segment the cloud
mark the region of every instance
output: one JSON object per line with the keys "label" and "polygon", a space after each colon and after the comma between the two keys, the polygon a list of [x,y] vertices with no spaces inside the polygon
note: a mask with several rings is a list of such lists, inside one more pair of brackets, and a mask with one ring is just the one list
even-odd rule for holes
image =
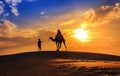
{"label": "cloud", "polygon": [[11,41],[0,41],[0,50],[5,49],[16,46],[17,44]]}
{"label": "cloud", "polygon": [[16,28],[16,25],[7,20],[2,21],[3,23],[4,24],[0,24],[0,28],[1,26],[0,31],[0,36],[10,36],[11,32],[12,34]]}
{"label": "cloud", "polygon": [[[17,27],[18,26],[13,23],[7,20],[1,20],[0,23],[0,50],[2,50],[10,48],[21,47],[21,46],[34,44],[35,41],[36,39],[37,41],[36,37],[38,36],[38,31],[36,30],[24,29],[20,29]],[[34,39],[35,37],[35,40]]]}
{"label": "cloud", "polygon": [[19,15],[17,8],[17,5],[23,1],[21,0],[6,0],[6,2],[9,6],[10,7],[13,14],[17,16]]}
{"label": "cloud", "polygon": [[27,0],[28,2],[32,2],[36,0]]}
{"label": "cloud", "polygon": [[[72,28],[74,28],[72,29],[79,28],[82,24],[86,24],[89,26],[86,28],[91,28],[104,25],[104,24],[111,23],[109,22],[116,20],[114,19],[118,19],[119,21],[120,15],[120,3],[114,3],[116,4],[109,6],[111,5],[103,5],[95,9],[92,8],[88,9],[87,9],[83,11],[82,12],[77,9],[77,10],[69,12],[65,14],[60,15],[51,19],[52,20],[48,20],[47,19],[46,24],[44,22],[44,25],[49,25],[52,27],[53,26],[55,27],[53,28],[60,29],[58,28],[63,29],[68,29],[68,30]],[[42,22],[38,24],[43,24]],[[47,24],[48,23],[50,24]]]}
{"label": "cloud", "polygon": [[12,6],[16,6],[17,4],[23,2],[20,0],[6,0],[6,2]]}
{"label": "cloud", "polygon": [[43,15],[47,12],[43,11],[39,13],[41,14],[42,15]]}
{"label": "cloud", "polygon": [[[6,17],[10,14],[8,13],[12,13],[16,16],[19,16],[19,12],[17,6],[19,4],[23,2],[23,0],[7,0],[3,1],[0,1],[0,17],[3,16],[1,17]],[[31,2],[36,0],[26,0],[24,1]],[[6,10],[6,9],[10,10],[10,12]],[[9,8],[8,9],[8,7],[9,7]]]}
{"label": "cloud", "polygon": [[2,1],[0,1],[0,16],[4,11],[4,5]]}
{"label": "cloud", "polygon": [[16,7],[10,7],[12,8],[12,12],[17,16],[19,15],[18,11]]}
{"label": "cloud", "polygon": [[75,20],[71,19],[73,20],[68,20],[60,24],[64,26],[65,25],[69,25],[73,24],[76,20]]}
{"label": "cloud", "polygon": [[115,19],[120,18],[120,3],[116,3],[114,6],[110,6],[106,5],[99,7],[101,8],[93,9],[89,9],[86,13],[86,19],[88,22],[89,23],[96,24],[94,25],[99,25],[107,23],[112,20]]}
{"label": "cloud", "polygon": [[7,20],[1,20],[2,23],[0,25],[0,36],[3,37],[32,37],[37,35],[37,31],[29,30],[31,29],[27,29],[23,30],[25,29],[22,30],[18,29],[16,25],[13,23]]}
{"label": "cloud", "polygon": [[12,38],[6,37],[0,37],[0,50],[3,50],[13,48],[17,48],[29,45],[33,44],[37,41],[34,40],[38,40],[36,38],[32,38],[18,37],[10,37]]}

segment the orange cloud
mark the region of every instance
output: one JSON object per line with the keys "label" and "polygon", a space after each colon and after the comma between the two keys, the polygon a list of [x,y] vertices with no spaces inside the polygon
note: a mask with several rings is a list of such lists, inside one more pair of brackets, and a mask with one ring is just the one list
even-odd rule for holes
{"label": "orange cloud", "polygon": [[92,24],[93,25],[98,26],[96,25],[101,25],[107,23],[112,20],[115,19],[116,19],[120,18],[120,3],[116,3],[114,6],[110,6],[106,5],[102,6],[99,8],[95,9],[91,9],[86,12],[86,20],[87,22]]}
{"label": "orange cloud", "polygon": [[0,24],[0,36],[3,37],[29,37],[36,36],[37,35],[37,31],[29,30],[31,29],[27,29],[23,30],[25,29],[21,30],[17,28],[17,24],[16,26],[15,24],[10,22],[11,21],[5,20],[3,20],[3,24]]}

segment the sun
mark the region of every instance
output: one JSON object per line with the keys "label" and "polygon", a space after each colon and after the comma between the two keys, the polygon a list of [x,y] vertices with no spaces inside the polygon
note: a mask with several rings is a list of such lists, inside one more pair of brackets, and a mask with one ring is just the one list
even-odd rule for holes
{"label": "sun", "polygon": [[81,28],[77,28],[79,29],[75,29],[73,32],[73,37],[77,38],[78,39],[82,42],[84,42],[88,41],[88,30],[86,30]]}

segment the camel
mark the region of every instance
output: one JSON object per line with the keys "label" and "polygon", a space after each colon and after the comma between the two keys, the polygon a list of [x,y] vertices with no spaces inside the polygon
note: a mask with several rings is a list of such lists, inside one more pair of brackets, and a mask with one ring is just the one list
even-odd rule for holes
{"label": "camel", "polygon": [[61,47],[62,41],[65,47],[67,52],[66,42],[65,44],[65,39],[59,39],[51,37],[48,38],[56,43],[57,50],[58,52]]}

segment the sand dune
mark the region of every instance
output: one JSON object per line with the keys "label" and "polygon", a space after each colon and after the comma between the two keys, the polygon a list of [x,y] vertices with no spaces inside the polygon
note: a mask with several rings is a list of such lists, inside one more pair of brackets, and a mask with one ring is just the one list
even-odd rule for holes
{"label": "sand dune", "polygon": [[58,52],[50,51],[44,52],[40,51],[42,52],[34,52],[26,53],[16,54],[12,55],[0,56],[0,76],[110,76],[120,76],[120,56],[116,56],[103,54],[92,53],[78,52],[63,52],[65,51]]}

